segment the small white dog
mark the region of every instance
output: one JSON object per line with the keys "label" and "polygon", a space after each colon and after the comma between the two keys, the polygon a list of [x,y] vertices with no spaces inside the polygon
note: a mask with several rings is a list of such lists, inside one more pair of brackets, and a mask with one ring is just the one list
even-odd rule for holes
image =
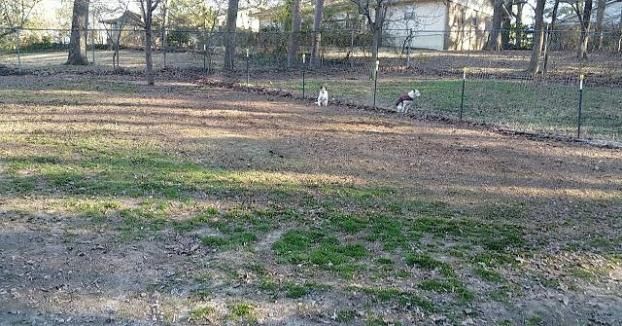
{"label": "small white dog", "polygon": [[327,106],[328,104],[328,97],[329,99],[328,93],[325,87],[323,86],[322,86],[319,92],[319,94],[316,102],[318,106]]}
{"label": "small white dog", "polygon": [[400,96],[395,104],[396,108],[396,111],[400,113],[404,113],[408,112],[413,105],[414,105],[416,98],[420,96],[421,95],[419,91],[416,89],[414,89],[410,91],[409,90],[408,94]]}

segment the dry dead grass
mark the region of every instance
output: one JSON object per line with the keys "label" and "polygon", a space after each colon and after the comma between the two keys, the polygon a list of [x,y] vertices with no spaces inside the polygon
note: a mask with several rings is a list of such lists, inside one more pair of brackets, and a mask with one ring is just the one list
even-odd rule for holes
{"label": "dry dead grass", "polygon": [[[192,323],[191,315],[208,323],[318,324],[390,322],[415,323],[529,323],[540,319],[546,322],[596,321],[613,325],[621,321],[619,239],[622,194],[622,158],[619,151],[560,143],[511,138],[482,130],[400,119],[396,116],[354,111],[336,107],[321,109],[309,105],[174,82],[150,88],[118,79],[90,81],[76,77],[59,82],[33,77],[0,77],[0,226],[0,319],[10,322],[47,322],[139,324],[160,316],[169,323]],[[326,212],[337,210],[353,214],[386,213],[384,206],[399,205],[393,218],[409,220],[420,217],[405,206],[411,201],[442,204],[438,209],[482,223],[519,226],[526,245],[508,255],[519,263],[495,267],[505,280],[500,285],[476,279],[467,262],[451,253],[459,249],[466,256],[479,249],[460,239],[424,234],[420,244],[409,245],[450,264],[476,298],[466,303],[454,302],[443,293],[426,295],[437,309],[435,313],[367,299],[351,288],[382,286],[420,294],[416,283],[438,274],[404,266],[402,252],[385,252],[382,243],[365,244],[370,253],[395,259],[396,271],[379,275],[374,266],[355,271],[354,280],[304,264],[280,263],[270,247],[289,229],[325,225]],[[201,236],[224,233],[216,220],[186,234],[168,222],[186,220],[213,207],[225,218],[229,211],[275,209],[296,213],[270,226],[251,247],[222,249],[198,244]],[[298,298],[277,296],[264,295],[270,280],[280,290],[290,283],[314,282],[329,287]],[[103,183],[120,190],[146,184],[162,176],[159,188],[142,188],[140,194],[93,188]],[[362,241],[357,235],[334,233],[347,244]],[[128,216],[137,211],[153,220],[128,222]],[[354,310],[353,320],[340,320],[338,312]],[[340,201],[332,202],[344,192],[364,193]],[[205,287],[210,290],[204,297],[194,295]],[[125,162],[125,158],[140,159],[138,165]],[[476,313],[463,315],[465,306]]]}

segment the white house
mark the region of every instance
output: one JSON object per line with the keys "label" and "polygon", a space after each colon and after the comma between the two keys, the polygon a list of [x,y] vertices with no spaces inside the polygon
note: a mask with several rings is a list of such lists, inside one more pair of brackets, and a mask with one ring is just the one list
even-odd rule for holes
{"label": "white house", "polygon": [[411,31],[415,34],[413,38],[409,43],[409,47],[438,50],[478,50],[484,48],[488,35],[486,31],[492,20],[493,9],[488,0],[453,0],[447,1],[429,0],[425,1],[403,0],[396,3],[390,7],[387,12],[386,34],[390,35],[394,46],[400,46]]}
{"label": "white house", "polygon": [[[261,19],[256,15],[263,11],[263,9],[255,8],[240,8],[238,10],[236,24],[238,29],[249,30],[254,32],[258,32],[262,26],[261,23]],[[226,12],[218,16],[218,26],[225,26],[226,24],[227,17]]]}
{"label": "white house", "polygon": [[[400,0],[389,3],[385,20],[383,45],[398,47],[405,45],[415,48],[438,50],[477,50],[483,48],[488,36],[486,31],[492,20],[493,8],[489,0]],[[348,16],[352,14],[351,6],[346,2],[337,2],[329,5],[335,6],[343,11],[336,14],[330,18],[334,22],[342,22],[343,27],[347,27]],[[409,34],[413,36],[408,40]]]}
{"label": "white house", "polygon": [[[417,48],[437,50],[479,50],[483,48],[488,37],[487,28],[491,24],[493,9],[490,0],[398,0],[389,2],[384,29],[384,46],[401,47],[412,32],[412,38],[405,44],[413,48]],[[331,25],[351,29],[362,29],[366,28],[364,21],[350,2],[346,0],[337,0],[326,3],[324,25]],[[273,24],[275,20],[274,10],[268,9],[246,8],[238,10],[237,28],[257,32],[262,28]],[[226,22],[226,16],[222,14],[219,18],[219,25],[224,26]],[[350,26],[354,16],[358,16],[356,20],[362,23],[358,26]]]}

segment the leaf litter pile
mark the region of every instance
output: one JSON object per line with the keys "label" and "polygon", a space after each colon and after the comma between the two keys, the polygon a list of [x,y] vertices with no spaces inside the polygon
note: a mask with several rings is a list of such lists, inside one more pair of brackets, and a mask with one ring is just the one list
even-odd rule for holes
{"label": "leaf litter pile", "polygon": [[620,324],[622,320],[622,218],[622,164],[619,150],[506,136],[473,127],[412,120],[335,106],[321,108],[288,99],[175,81],[162,81],[151,89],[132,76],[107,76],[96,79],[81,75],[65,75],[52,81],[42,76],[0,76],[0,324],[98,324],[297,325],[483,325]]}

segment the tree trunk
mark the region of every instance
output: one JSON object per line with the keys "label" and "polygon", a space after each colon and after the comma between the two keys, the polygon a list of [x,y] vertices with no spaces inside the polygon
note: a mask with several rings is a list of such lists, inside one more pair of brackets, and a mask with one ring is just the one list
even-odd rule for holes
{"label": "tree trunk", "polygon": [[290,68],[295,65],[299,46],[300,28],[301,23],[300,10],[300,0],[293,0],[292,9],[292,26],[291,33],[289,34],[287,63]]}
{"label": "tree trunk", "polygon": [[168,15],[168,0],[163,0],[162,7],[162,16],[161,39],[161,46],[163,58],[163,65],[165,69],[167,65],[167,34],[166,30],[168,21],[167,13]]}
{"label": "tree trunk", "polygon": [[501,49],[501,28],[503,17],[503,10],[504,0],[494,0],[494,6],[493,17],[490,35],[487,46],[487,50],[497,50],[497,51]]}
{"label": "tree trunk", "polygon": [[375,19],[373,24],[370,24],[373,34],[373,39],[371,53],[372,53],[371,72],[370,76],[373,80],[376,76],[376,63],[378,60],[378,56],[379,48],[381,44],[382,36],[382,26],[383,26],[387,8],[385,7],[381,7],[376,9],[375,14]]}
{"label": "tree trunk", "polygon": [[503,28],[502,35],[502,49],[510,49],[510,39],[511,19],[511,15],[508,13],[512,12],[513,2],[512,0],[508,0],[505,4],[505,10],[502,11],[502,30]]}
{"label": "tree trunk", "polygon": [[555,25],[557,18],[560,1],[561,0],[555,0],[554,5],[552,12],[551,18],[551,22],[549,26],[548,31],[549,35],[548,36],[546,49],[544,57],[543,68],[542,68],[544,72],[546,72],[548,67],[548,63],[549,53],[550,50],[553,37],[555,34]]}
{"label": "tree trunk", "polygon": [[87,44],[86,39],[88,24],[89,0],[74,0],[72,26],[69,49],[67,64],[72,65],[88,65],[87,50]]}
{"label": "tree trunk", "polygon": [[598,42],[596,48],[599,50],[601,50],[603,46],[604,37],[603,24],[604,16],[606,5],[606,0],[598,0],[598,3],[596,19],[596,30],[598,37]]}
{"label": "tree trunk", "polygon": [[540,61],[544,35],[544,8],[547,0],[537,0],[535,11],[535,29],[534,42],[529,66],[528,71],[534,75],[540,72]]}
{"label": "tree trunk", "polygon": [[141,0],[141,6],[145,28],[145,38],[144,42],[145,46],[145,75],[148,85],[154,85],[153,63],[152,54],[152,46],[153,32],[152,28],[153,16],[153,12],[155,11],[160,0]]}
{"label": "tree trunk", "polygon": [[311,57],[311,64],[318,67],[320,62],[319,58],[319,54],[321,43],[321,26],[323,15],[323,10],[324,0],[316,0],[313,30],[313,43]]}
{"label": "tree trunk", "polygon": [[585,0],[581,22],[581,32],[578,47],[578,51],[577,55],[578,59],[583,60],[587,60],[588,45],[589,39],[589,33],[591,25],[591,17],[593,2],[592,0]]}
{"label": "tree trunk", "polygon": [[224,68],[229,71],[234,70],[235,64],[236,42],[236,34],[237,16],[239,0],[228,0],[227,20],[226,25],[225,49],[224,64]]}
{"label": "tree trunk", "polygon": [[523,47],[524,42],[524,38],[522,18],[523,14],[524,2],[520,2],[516,4],[516,6],[517,10],[515,18],[516,18],[516,46],[518,49],[522,49]]}
{"label": "tree trunk", "polygon": [[145,62],[146,64],[145,73],[148,85],[154,85],[153,63],[152,56],[152,28],[151,23],[146,24],[145,31]]}

